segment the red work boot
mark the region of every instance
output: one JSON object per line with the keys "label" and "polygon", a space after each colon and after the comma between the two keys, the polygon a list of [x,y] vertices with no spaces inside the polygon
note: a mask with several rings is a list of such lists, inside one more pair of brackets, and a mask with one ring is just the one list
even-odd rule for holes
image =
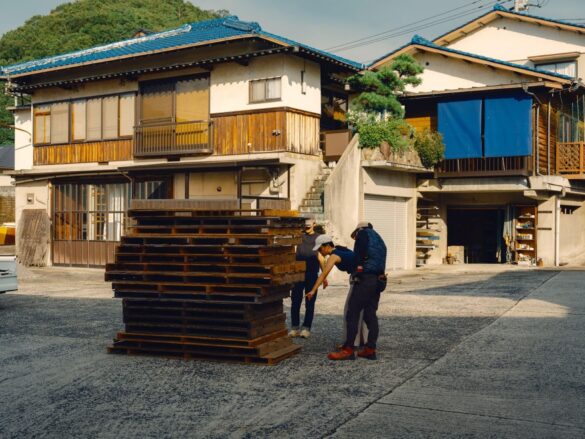
{"label": "red work boot", "polygon": [[371,360],[376,360],[376,350],[367,346],[366,346],[357,353],[358,357],[359,357]]}
{"label": "red work boot", "polygon": [[343,346],[340,351],[336,352],[332,352],[328,354],[328,359],[333,360],[354,360],[355,358],[354,352],[352,348],[347,347]]}

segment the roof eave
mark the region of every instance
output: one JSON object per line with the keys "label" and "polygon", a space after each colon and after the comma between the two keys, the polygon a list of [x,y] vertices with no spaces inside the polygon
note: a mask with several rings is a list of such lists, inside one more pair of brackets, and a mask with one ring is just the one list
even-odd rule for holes
{"label": "roof eave", "polygon": [[513,19],[511,20],[530,22],[549,27],[585,34],[585,28],[569,23],[562,23],[557,21],[549,20],[543,17],[538,17],[520,13],[516,13],[512,11],[500,10],[498,9],[485,14],[434,39],[432,42],[439,45],[449,44],[463,37],[481,27],[493,21],[499,17]]}
{"label": "roof eave", "polygon": [[410,44],[389,55],[385,58],[379,61],[374,65],[370,66],[371,70],[387,62],[403,53],[410,52],[414,50],[421,50],[455,58],[504,70],[513,71],[517,73],[536,77],[551,81],[559,82],[565,84],[570,84],[574,82],[572,79],[550,75],[544,72],[539,72],[503,64],[489,60],[481,59],[461,53],[456,53],[437,47],[433,47],[417,44]]}
{"label": "roof eave", "polygon": [[66,70],[128,59],[133,59],[187,49],[205,46],[210,46],[218,44],[240,40],[251,39],[262,39],[284,47],[299,47],[301,51],[311,54],[316,57],[332,63],[333,64],[345,67],[353,71],[360,71],[363,67],[358,67],[341,61],[314,50],[311,50],[305,47],[292,45],[275,38],[261,34],[252,33],[201,42],[157,50],[123,56],[119,56],[92,61],[61,66],[56,67],[25,72],[18,74],[0,76],[0,78],[4,78],[16,81],[20,79],[33,77],[37,75],[58,71],[66,71]]}

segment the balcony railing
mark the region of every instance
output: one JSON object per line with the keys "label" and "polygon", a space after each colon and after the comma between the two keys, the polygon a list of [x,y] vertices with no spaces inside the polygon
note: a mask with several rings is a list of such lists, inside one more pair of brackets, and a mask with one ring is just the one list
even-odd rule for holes
{"label": "balcony railing", "polygon": [[579,176],[579,177],[583,178],[585,173],[585,142],[557,142],[556,159],[556,168],[558,174]]}
{"label": "balcony railing", "polygon": [[185,122],[166,122],[146,123],[135,127],[134,157],[155,157],[179,155],[200,154],[210,154],[213,152],[212,137],[212,121],[189,121]]}
{"label": "balcony railing", "polygon": [[437,164],[435,171],[437,177],[463,177],[486,176],[528,176],[532,174],[532,156],[515,156],[513,157],[488,157],[444,160]]}

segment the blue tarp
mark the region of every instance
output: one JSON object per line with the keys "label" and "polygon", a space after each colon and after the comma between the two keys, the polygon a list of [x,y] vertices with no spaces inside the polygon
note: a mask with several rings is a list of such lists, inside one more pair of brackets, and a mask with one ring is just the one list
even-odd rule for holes
{"label": "blue tarp", "polygon": [[485,157],[528,156],[532,154],[532,98],[525,93],[485,98],[485,123],[484,127]]}
{"label": "blue tarp", "polygon": [[463,100],[451,100],[438,103],[438,130],[443,136],[445,147],[445,159],[474,158],[482,157],[482,140],[481,136],[482,118],[482,99],[465,99]]}

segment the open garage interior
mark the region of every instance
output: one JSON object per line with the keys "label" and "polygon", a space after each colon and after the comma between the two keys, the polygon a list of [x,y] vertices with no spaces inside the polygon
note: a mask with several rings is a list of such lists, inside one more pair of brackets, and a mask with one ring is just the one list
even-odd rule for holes
{"label": "open garage interior", "polygon": [[472,208],[456,207],[450,207],[447,211],[448,247],[457,246],[463,247],[465,263],[499,263],[506,262],[504,235],[504,227],[505,209],[501,207]]}

